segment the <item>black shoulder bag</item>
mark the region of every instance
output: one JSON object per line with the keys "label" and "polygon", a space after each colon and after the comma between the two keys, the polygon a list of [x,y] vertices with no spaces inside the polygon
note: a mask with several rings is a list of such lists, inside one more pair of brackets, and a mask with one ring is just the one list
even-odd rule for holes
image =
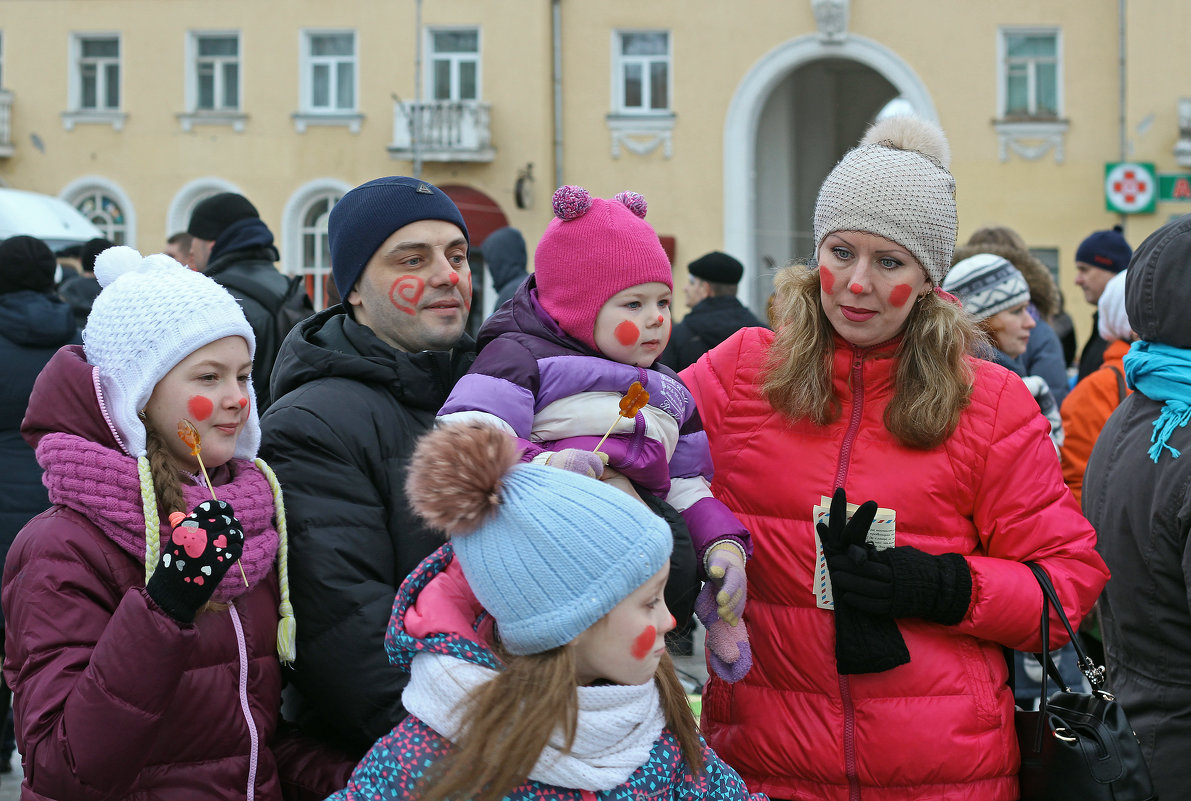
{"label": "black shoulder bag", "polygon": [[[1043,666],[1040,707],[1037,711],[1016,710],[1015,721],[1021,755],[1021,801],[1152,801],[1156,798],[1140,745],[1115,697],[1104,688],[1104,668],[1095,666],[1084,650],[1065,614],[1049,577],[1038,564],[1028,563],[1043,591],[1041,630],[1043,648],[1049,644],[1049,607],[1053,605],[1070,636],[1079,660],[1079,666],[1093,688],[1091,693],[1073,692],[1063,684],[1058,670],[1048,653],[1034,655]],[[1054,678],[1061,689],[1047,699],[1047,675]]]}

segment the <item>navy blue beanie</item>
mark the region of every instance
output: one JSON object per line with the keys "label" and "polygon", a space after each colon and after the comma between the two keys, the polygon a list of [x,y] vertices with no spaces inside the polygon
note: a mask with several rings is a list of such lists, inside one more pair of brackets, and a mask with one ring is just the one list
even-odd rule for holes
{"label": "navy blue beanie", "polygon": [[1075,257],[1076,261],[1094,266],[1113,273],[1120,273],[1126,269],[1132,257],[1132,249],[1123,236],[1123,229],[1119,224],[1108,230],[1097,231],[1087,237],[1078,247]]}
{"label": "navy blue beanie", "polygon": [[458,225],[465,238],[470,238],[462,215],[453,201],[441,190],[425,181],[403,176],[390,176],[369,181],[349,191],[333,207],[329,215],[328,234],[334,282],[344,302],[370,259],[383,242],[396,231],[408,224],[423,220],[441,220]]}

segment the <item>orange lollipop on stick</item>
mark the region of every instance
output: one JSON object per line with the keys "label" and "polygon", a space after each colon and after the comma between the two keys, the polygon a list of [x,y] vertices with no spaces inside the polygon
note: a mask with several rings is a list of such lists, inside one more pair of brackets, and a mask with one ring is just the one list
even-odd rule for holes
{"label": "orange lollipop on stick", "polygon": [[[182,419],[178,424],[177,436],[191,449],[191,454],[196,457],[210,493],[213,500],[217,500],[213,485],[209,478],[201,456],[201,436],[193,424],[188,419]],[[241,563],[237,559],[237,565],[240,570],[246,588],[248,583]],[[170,515],[171,523],[173,523],[173,515]]]}
{"label": "orange lollipop on stick", "polygon": [[633,418],[648,403],[650,395],[640,382],[634,381],[630,386],[624,397],[619,402],[620,411],[617,418],[592,451],[599,453],[599,449],[611,433],[620,418]]}

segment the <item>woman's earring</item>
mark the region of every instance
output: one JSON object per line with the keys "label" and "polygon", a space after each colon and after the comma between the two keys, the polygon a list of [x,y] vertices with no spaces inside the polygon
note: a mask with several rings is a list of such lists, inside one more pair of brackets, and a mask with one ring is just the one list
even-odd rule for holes
{"label": "woman's earring", "polygon": [[145,409],[140,409],[137,414],[138,418],[143,421],[147,421],[147,417]]}

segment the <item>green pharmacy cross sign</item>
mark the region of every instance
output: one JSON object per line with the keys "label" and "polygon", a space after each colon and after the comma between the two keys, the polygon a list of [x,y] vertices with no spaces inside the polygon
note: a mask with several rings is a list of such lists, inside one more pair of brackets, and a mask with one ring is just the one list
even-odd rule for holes
{"label": "green pharmacy cross sign", "polygon": [[1145,213],[1153,213],[1158,192],[1158,181],[1153,163],[1125,162],[1105,164],[1105,193],[1107,210],[1122,214]]}

